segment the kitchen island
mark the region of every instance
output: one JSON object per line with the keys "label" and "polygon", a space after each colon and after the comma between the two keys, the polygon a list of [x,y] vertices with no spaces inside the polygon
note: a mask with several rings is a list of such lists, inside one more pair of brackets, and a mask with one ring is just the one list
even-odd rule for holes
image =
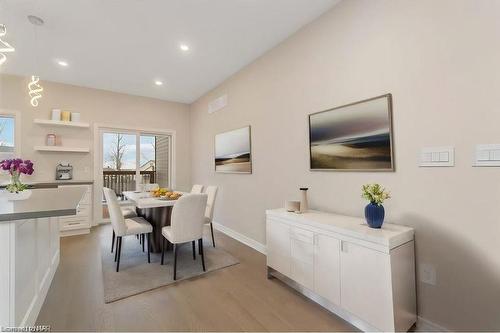
{"label": "kitchen island", "polygon": [[59,238],[59,216],[75,215],[79,204],[87,189],[83,187],[66,187],[39,189],[33,189],[29,198],[25,200],[10,201],[0,196],[0,328],[19,326],[30,326],[34,324],[47,293],[59,262],[60,247]]}

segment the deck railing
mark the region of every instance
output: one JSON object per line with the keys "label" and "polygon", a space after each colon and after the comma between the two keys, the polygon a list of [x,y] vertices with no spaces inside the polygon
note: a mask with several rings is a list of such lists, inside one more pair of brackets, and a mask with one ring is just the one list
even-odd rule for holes
{"label": "deck railing", "polygon": [[[127,170],[113,171],[107,170],[103,172],[103,186],[108,188],[113,189],[118,196],[122,195],[123,191],[134,191],[136,188],[136,172],[133,170]],[[142,184],[155,183],[155,171],[140,171],[141,182]]]}

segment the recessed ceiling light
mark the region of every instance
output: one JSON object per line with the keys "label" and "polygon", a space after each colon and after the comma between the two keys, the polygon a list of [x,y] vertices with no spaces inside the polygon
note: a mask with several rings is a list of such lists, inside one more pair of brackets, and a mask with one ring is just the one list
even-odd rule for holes
{"label": "recessed ceiling light", "polygon": [[179,48],[183,51],[189,51],[190,48],[189,47],[187,44],[180,44]]}
{"label": "recessed ceiling light", "polygon": [[63,67],[67,67],[68,66],[68,62],[67,62],[63,60],[59,60],[58,59],[57,64]]}
{"label": "recessed ceiling light", "polygon": [[155,85],[159,86],[163,85],[163,82],[159,80],[155,80],[154,84],[155,82]]}

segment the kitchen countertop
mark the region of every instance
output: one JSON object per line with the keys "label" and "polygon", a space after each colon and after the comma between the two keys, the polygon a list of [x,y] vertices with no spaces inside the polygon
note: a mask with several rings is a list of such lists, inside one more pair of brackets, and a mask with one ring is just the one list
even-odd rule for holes
{"label": "kitchen countertop", "polygon": [[70,187],[63,187],[59,188],[55,188],[33,189],[30,197],[25,200],[10,201],[0,196],[0,223],[8,221],[27,219],[48,217],[76,215],[78,205],[86,191],[86,188]]}
{"label": "kitchen countertop", "polygon": [[[25,182],[29,187],[30,188],[34,189],[47,188],[57,188],[58,186],[71,185],[91,185],[95,182],[92,180],[54,180],[52,181],[43,181]],[[0,189],[5,188],[8,183],[8,182],[5,183],[0,185]]]}

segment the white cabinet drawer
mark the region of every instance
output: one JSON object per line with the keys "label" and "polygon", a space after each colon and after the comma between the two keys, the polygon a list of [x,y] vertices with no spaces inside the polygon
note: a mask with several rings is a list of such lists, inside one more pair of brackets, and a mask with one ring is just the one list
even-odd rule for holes
{"label": "white cabinet drawer", "polygon": [[75,216],[70,216],[62,218],[63,217],[61,217],[59,222],[61,226],[71,222],[83,222],[88,223],[89,219],[87,218],[89,217],[83,216],[73,215]]}
{"label": "white cabinet drawer", "polygon": [[305,243],[312,244],[314,243],[314,233],[310,231],[303,229],[295,227],[291,228],[291,238],[301,241]]}
{"label": "white cabinet drawer", "polygon": [[63,231],[81,229],[86,228],[90,228],[90,225],[87,220],[75,220],[73,221],[66,221],[61,223],[60,226],[60,230]]}
{"label": "white cabinet drawer", "polygon": [[314,256],[314,245],[311,243],[304,242],[300,240],[295,239],[291,239],[291,256],[293,259],[301,261],[305,263],[312,264],[313,264]]}

